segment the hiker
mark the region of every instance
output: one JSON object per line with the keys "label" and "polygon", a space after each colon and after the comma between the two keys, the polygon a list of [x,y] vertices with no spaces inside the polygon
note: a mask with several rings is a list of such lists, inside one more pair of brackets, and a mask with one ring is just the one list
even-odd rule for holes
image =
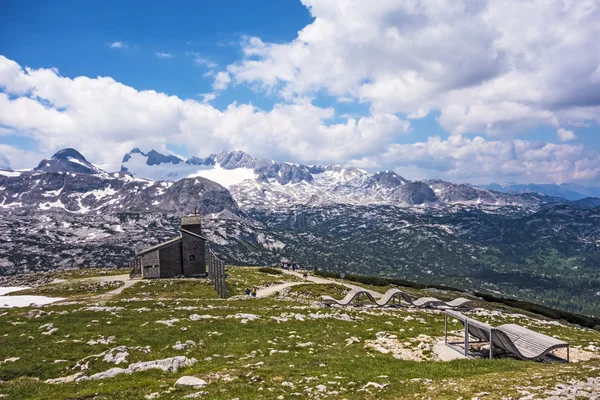
{"label": "hiker", "polygon": [[306,272],[304,272],[303,276],[304,280],[307,280],[308,276],[308,273]]}
{"label": "hiker", "polygon": [[256,297],[256,289],[254,289],[251,293],[251,297]]}
{"label": "hiker", "polygon": [[250,289],[248,288],[245,289],[245,294],[248,295],[252,294],[251,293]]}

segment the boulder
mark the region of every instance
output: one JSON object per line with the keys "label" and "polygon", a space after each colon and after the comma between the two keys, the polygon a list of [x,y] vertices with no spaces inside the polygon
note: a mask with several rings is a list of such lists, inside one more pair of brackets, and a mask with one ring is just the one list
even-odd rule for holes
{"label": "boulder", "polygon": [[200,388],[205,386],[209,383],[204,380],[196,377],[190,376],[182,376],[176,381],[175,386],[176,388],[187,387]]}

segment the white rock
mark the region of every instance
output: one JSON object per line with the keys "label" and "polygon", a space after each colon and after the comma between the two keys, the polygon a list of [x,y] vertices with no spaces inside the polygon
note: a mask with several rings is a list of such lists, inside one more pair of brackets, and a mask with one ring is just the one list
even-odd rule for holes
{"label": "white rock", "polygon": [[179,319],[175,318],[174,319],[168,320],[159,320],[154,322],[162,324],[169,326],[174,326],[175,323],[179,322]]}
{"label": "white rock", "polygon": [[193,321],[196,321],[204,319],[217,319],[221,317],[209,315],[203,315],[193,314],[189,316],[189,319]]}
{"label": "white rock", "polygon": [[387,384],[381,384],[374,382],[368,382],[367,384],[363,386],[363,390],[364,389],[371,387],[378,389],[382,389],[388,386]]}
{"label": "white rock", "polygon": [[78,372],[78,373],[71,375],[68,376],[51,379],[46,380],[45,383],[51,384],[55,384],[68,383],[73,382],[84,375],[84,373],[82,372]]}
{"label": "white rock", "polygon": [[204,380],[196,377],[190,376],[182,376],[176,381],[175,386],[176,388],[187,387],[200,388],[205,386],[209,383]]}
{"label": "white rock", "polygon": [[130,364],[126,369],[116,367],[90,376],[89,377],[85,376],[78,378],[77,381],[102,379],[111,378],[117,375],[124,374],[131,374],[134,372],[138,372],[153,369],[159,369],[165,372],[175,372],[180,368],[187,367],[195,364],[198,361],[194,358],[189,359],[183,355],[175,357],[164,359]]}
{"label": "white rock", "polygon": [[120,346],[115,348],[108,351],[102,360],[109,363],[113,363],[117,365],[122,363],[126,363],[127,361],[126,359],[129,354],[126,346]]}
{"label": "white rock", "polygon": [[184,396],[183,398],[197,398],[203,396],[208,396],[209,394],[209,392],[205,391],[201,391],[193,393]]}

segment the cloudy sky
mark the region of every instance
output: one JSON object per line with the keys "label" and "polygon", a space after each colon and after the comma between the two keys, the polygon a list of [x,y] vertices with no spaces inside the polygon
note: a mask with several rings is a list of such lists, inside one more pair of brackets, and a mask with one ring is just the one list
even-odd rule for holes
{"label": "cloudy sky", "polygon": [[29,168],[62,147],[76,147],[93,163],[118,165],[124,153],[135,147],[187,156],[203,156],[224,150],[243,150],[256,157],[306,163],[355,165],[370,170],[391,169],[410,179],[433,177],[477,183],[496,182],[576,182],[600,187],[600,0],[462,0],[374,0],[262,0],[180,1],[176,3],[145,1],[62,2],[3,0],[0,30],[0,167]]}

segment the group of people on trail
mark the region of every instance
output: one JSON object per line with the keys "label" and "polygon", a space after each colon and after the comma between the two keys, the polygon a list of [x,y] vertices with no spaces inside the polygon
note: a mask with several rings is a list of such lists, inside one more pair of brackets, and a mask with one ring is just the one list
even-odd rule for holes
{"label": "group of people on trail", "polygon": [[282,263],[281,263],[280,267],[281,269],[290,270],[290,269],[295,272],[295,271],[299,270],[299,265],[295,263],[291,263],[286,262]]}
{"label": "group of people on trail", "polygon": [[[301,270],[300,269],[300,264],[295,263],[282,262],[280,263],[280,267],[281,269],[290,270],[290,269],[294,272]],[[302,276],[305,280],[308,279],[308,273],[305,271]]]}
{"label": "group of people on trail", "polygon": [[247,296],[256,297],[256,289],[252,290],[252,291],[248,288],[246,288],[245,291],[245,293]]}

